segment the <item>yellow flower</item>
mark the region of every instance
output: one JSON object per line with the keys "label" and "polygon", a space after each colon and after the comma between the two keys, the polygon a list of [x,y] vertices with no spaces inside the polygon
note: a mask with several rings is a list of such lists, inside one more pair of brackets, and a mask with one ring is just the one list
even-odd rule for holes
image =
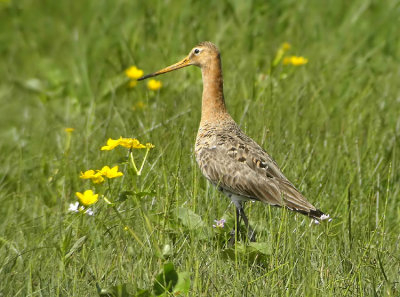
{"label": "yellow flower", "polygon": [[137,85],[137,81],[135,80],[131,80],[129,83],[129,87],[132,88],[136,86]]}
{"label": "yellow flower", "polygon": [[148,89],[155,91],[158,90],[162,87],[162,85],[161,81],[156,81],[158,80],[151,79],[147,84]]}
{"label": "yellow flower", "polygon": [[155,147],[154,145],[150,143],[146,143],[146,147],[147,149],[151,149]]}
{"label": "yellow flower", "polygon": [[289,50],[291,46],[290,43],[286,42],[284,42],[281,46],[282,50],[285,51]]}
{"label": "yellow flower", "polygon": [[134,80],[135,80],[143,76],[143,70],[139,69],[135,66],[131,66],[131,67],[125,70],[125,74],[130,78]]}
{"label": "yellow flower", "polygon": [[101,146],[101,150],[111,150],[118,146],[120,141],[122,138],[121,136],[120,139],[114,140],[110,138],[107,141],[107,145],[102,147]]}
{"label": "yellow flower", "polygon": [[97,173],[91,178],[92,182],[96,184],[100,184],[100,183],[104,182],[104,178],[103,178],[101,173],[97,172],[99,173]]}
{"label": "yellow flower", "polygon": [[102,175],[107,177],[108,178],[113,178],[118,177],[123,175],[123,173],[118,171],[118,166],[114,166],[111,170],[109,166],[105,166],[98,172],[101,172]]}
{"label": "yellow flower", "polygon": [[144,102],[140,100],[141,101],[139,101],[134,105],[132,106],[132,110],[134,111],[138,110],[142,110],[146,108],[147,107],[145,103]]}
{"label": "yellow flower", "polygon": [[291,46],[288,42],[283,42],[277,51],[274,59],[272,63],[272,69],[276,67],[281,61],[285,53],[289,50]]}
{"label": "yellow flower", "polygon": [[145,148],[146,148],[146,146],[140,143],[137,139],[129,138],[121,138],[119,144],[120,145],[126,148],[138,149]]}
{"label": "yellow flower", "polygon": [[96,174],[94,170],[88,170],[83,173],[82,171],[80,177],[82,179],[91,179],[93,183],[98,184],[98,183],[102,183],[104,180],[101,173],[97,172]]}
{"label": "yellow flower", "polygon": [[308,63],[308,59],[305,58],[301,56],[289,56],[291,57],[286,57],[283,59],[283,63],[284,65],[288,65],[290,64],[294,66],[298,66],[303,65]]}
{"label": "yellow flower", "polygon": [[90,179],[95,175],[95,171],[93,170],[88,170],[84,172],[81,172],[80,178],[83,179]]}
{"label": "yellow flower", "polygon": [[72,133],[75,129],[73,128],[67,127],[69,128],[65,128],[64,131],[68,133]]}
{"label": "yellow flower", "polygon": [[98,200],[98,194],[94,194],[92,190],[86,190],[84,193],[76,192],[76,196],[77,196],[81,204],[85,206],[89,206],[97,202]]}
{"label": "yellow flower", "polygon": [[139,140],[132,138],[124,138],[120,137],[120,138],[115,140],[110,138],[108,139],[107,144],[107,145],[102,147],[101,150],[111,150],[118,146],[122,146],[126,148],[135,149],[139,149],[146,148],[146,146],[140,143]]}

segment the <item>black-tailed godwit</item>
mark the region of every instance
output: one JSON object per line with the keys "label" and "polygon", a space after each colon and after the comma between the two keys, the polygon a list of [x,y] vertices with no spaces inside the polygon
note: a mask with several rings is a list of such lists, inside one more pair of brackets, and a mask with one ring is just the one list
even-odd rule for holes
{"label": "black-tailed godwit", "polygon": [[[201,120],[195,146],[196,159],[202,173],[207,179],[232,200],[236,208],[237,226],[242,218],[247,229],[250,241],[256,240],[245,213],[244,214],[243,201],[260,201],[275,206],[284,207],[308,216],[318,221],[327,219],[330,217],[309,203],[306,199],[284,175],[276,163],[265,150],[243,132],[232,118],[226,109],[223,90],[223,82],[220,53],[217,47],[212,42],[202,42],[192,49],[187,57],[177,63],[137,79],[141,80],[192,65],[200,67],[202,72],[203,87]],[[236,238],[234,229],[231,237]]]}

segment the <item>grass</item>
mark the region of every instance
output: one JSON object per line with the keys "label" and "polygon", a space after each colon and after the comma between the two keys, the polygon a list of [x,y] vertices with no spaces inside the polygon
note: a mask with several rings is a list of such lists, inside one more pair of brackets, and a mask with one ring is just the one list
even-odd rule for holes
{"label": "grass", "polygon": [[[400,212],[399,138],[400,132],[398,73],[400,60],[399,1],[229,1],[10,1],[0,1],[0,74],[0,161],[2,165],[0,176],[0,296],[95,296],[99,288],[127,284],[132,295],[140,289],[152,289],[154,281],[165,263],[172,262],[179,273],[187,272],[190,280],[189,296],[398,296],[400,276],[399,240]],[[247,214],[257,231],[258,247],[242,242],[229,249],[224,244],[230,230],[217,230],[211,227],[215,219],[225,218],[232,223],[234,207],[202,177],[193,156],[194,141],[200,117],[201,74],[194,66],[162,77],[163,87],[159,92],[148,91],[142,82],[132,89],[115,87],[127,67],[136,65],[148,73],[175,62],[202,40],[212,40],[222,51],[226,99],[229,110],[245,132],[266,148],[293,182],[315,206],[331,214],[334,220],[328,224],[310,226],[309,218],[256,203],[247,205]],[[116,202],[119,213],[143,244],[126,231],[116,212],[101,199],[94,207],[94,217],[68,212],[68,205],[76,201],[75,192],[91,188],[100,192],[105,190],[79,179],[79,171],[117,164],[125,170],[125,178],[112,180],[109,198]],[[127,152],[120,148],[110,152],[99,151],[107,138],[138,137],[157,146],[150,153],[142,175],[137,177],[125,163]],[[308,65],[298,67],[279,66],[270,77],[266,76],[277,49],[285,40],[293,44],[290,53],[308,57]],[[68,149],[66,127],[75,127]],[[131,108],[142,101],[147,108]],[[130,193],[124,201],[123,191]]]}

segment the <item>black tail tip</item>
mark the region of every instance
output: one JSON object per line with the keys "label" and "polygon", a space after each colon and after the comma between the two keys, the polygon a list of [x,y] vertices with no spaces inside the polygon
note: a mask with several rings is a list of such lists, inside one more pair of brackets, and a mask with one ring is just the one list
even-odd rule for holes
{"label": "black tail tip", "polygon": [[315,219],[315,223],[318,224],[322,221],[327,220],[329,223],[332,219],[329,214],[326,214],[321,211],[318,209],[314,210],[311,210],[308,215],[313,218]]}

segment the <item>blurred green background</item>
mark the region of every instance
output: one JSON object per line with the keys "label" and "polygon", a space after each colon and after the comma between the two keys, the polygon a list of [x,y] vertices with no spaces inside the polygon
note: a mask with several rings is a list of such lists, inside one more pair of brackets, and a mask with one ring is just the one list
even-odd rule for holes
{"label": "blurred green background", "polygon": [[[399,296],[400,177],[399,173],[400,97],[399,85],[400,67],[400,2],[395,0],[307,1],[65,1],[1,0],[0,5],[0,163],[0,296],[94,296],[98,289],[127,283],[129,294],[135,296],[140,289],[151,289],[156,276],[166,262],[173,262],[177,271],[190,275],[190,290],[182,295],[194,296]],[[284,172],[312,203],[335,218],[330,224],[309,227],[309,218],[256,203],[248,206],[248,215],[257,232],[258,249],[243,241],[231,249],[224,244],[229,231],[212,228],[215,219],[233,219],[233,206],[202,177],[194,160],[193,149],[200,116],[202,82],[199,69],[191,67],[159,77],[164,86],[157,92],[147,90],[145,82],[128,89],[124,70],[133,65],[149,73],[176,62],[199,42],[207,40],[214,42],[221,50],[226,101],[229,111],[245,132],[263,146],[280,165]],[[107,165],[124,165],[125,151],[100,152],[107,138],[132,137],[154,144],[142,176],[138,177],[127,171],[124,180],[114,182],[114,197],[123,216],[143,242],[143,247],[125,231],[119,219],[103,201],[94,205],[94,217],[68,212],[69,204],[77,201],[74,193],[92,186],[79,179],[79,172]],[[283,41],[292,44],[288,54],[307,57],[308,64],[297,67],[280,65],[270,74],[271,64]],[[202,228],[194,228],[186,221],[195,218]],[[134,195],[118,200],[124,191],[134,191]],[[69,139],[65,127],[75,128]]]}

